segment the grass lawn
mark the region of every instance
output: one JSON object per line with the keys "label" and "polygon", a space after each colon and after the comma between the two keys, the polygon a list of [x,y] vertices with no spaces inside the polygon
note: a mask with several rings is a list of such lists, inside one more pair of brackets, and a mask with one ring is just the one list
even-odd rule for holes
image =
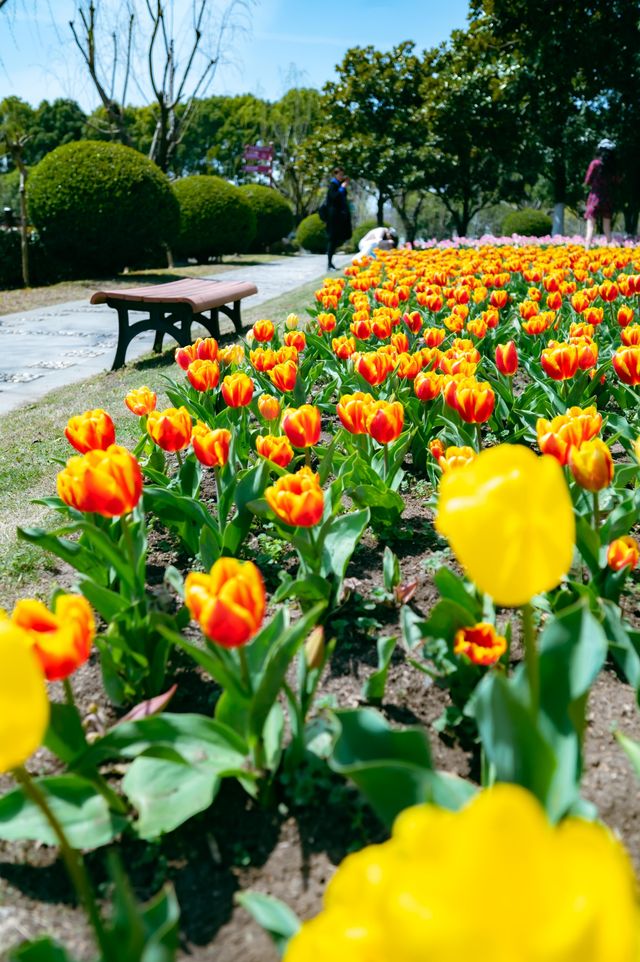
{"label": "grass lawn", "polygon": [[[73,452],[63,433],[68,417],[98,407],[106,409],[115,420],[118,442],[131,447],[138,437],[137,419],[126,409],[122,399],[130,389],[146,384],[159,394],[158,407],[163,408],[169,404],[164,392],[166,376],[179,378],[182,374],[173,363],[174,345],[160,356],[148,355],[115,372],[108,372],[54,391],[37,402],[0,417],[0,488],[3,494],[0,505],[0,607],[10,608],[16,598],[28,595],[48,597],[50,575],[43,578],[58,563],[43,552],[16,538],[16,526],[55,526],[57,514],[42,506],[33,504],[32,500],[55,494],[55,478],[60,466]],[[320,283],[318,279],[243,313],[245,327],[265,316],[277,322],[293,311],[303,317]],[[78,289],[64,298],[79,296]]]}

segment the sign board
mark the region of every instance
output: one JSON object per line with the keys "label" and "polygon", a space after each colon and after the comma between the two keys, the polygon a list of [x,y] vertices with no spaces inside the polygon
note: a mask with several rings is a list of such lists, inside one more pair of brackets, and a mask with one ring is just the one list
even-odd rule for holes
{"label": "sign board", "polygon": [[244,161],[254,161],[272,162],[274,150],[272,145],[267,146],[249,145],[245,145],[244,152]]}

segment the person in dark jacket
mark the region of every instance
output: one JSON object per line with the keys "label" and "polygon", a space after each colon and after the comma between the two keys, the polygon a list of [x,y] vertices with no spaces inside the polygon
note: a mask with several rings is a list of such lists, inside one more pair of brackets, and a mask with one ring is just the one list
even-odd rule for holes
{"label": "person in dark jacket", "polygon": [[587,222],[586,239],[586,249],[590,248],[598,219],[602,219],[603,228],[607,243],[611,243],[611,223],[613,212],[613,193],[618,179],[615,168],[615,143],[606,137],[598,145],[596,155],[590,164],[585,177],[585,184],[590,188],[586,206],[585,218]]}
{"label": "person in dark jacket", "polygon": [[328,258],[328,269],[337,269],[333,263],[333,256],[337,248],[351,237],[352,230],[350,210],[347,199],[347,190],[349,183],[343,169],[338,167],[334,169],[328,189],[325,203],[326,207],[326,227],[328,238],[327,254]]}

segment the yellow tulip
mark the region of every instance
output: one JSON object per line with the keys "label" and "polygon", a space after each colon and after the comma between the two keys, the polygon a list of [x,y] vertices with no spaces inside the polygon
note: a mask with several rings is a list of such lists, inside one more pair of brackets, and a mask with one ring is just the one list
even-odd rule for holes
{"label": "yellow tulip", "polygon": [[323,911],[293,938],[285,955],[285,962],[459,962],[638,962],[640,917],[631,862],[620,843],[602,825],[571,819],[556,827],[550,825],[539,803],[521,787],[503,784],[478,794],[468,806],[456,814],[423,804],[406,810],[397,818],[391,840],[347,857],[329,884]]}
{"label": "yellow tulip", "polygon": [[458,560],[474,583],[502,606],[519,606],[529,602],[534,595],[554,588],[571,567],[575,538],[575,522],[570,494],[559,464],[549,456],[538,457],[529,449],[516,445],[501,445],[485,450],[467,465],[443,475],[441,480],[436,528],[449,542]]}
{"label": "yellow tulip", "polygon": [[22,765],[41,744],[49,721],[49,707],[43,670],[32,648],[29,634],[5,618],[0,619],[0,772],[5,772]]}

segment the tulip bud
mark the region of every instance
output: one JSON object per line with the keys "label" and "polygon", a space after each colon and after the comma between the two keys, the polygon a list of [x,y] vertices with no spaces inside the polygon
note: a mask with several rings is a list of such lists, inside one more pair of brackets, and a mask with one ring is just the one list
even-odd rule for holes
{"label": "tulip bud", "polygon": [[637,566],[640,555],[640,549],[635,539],[629,536],[623,536],[611,542],[608,548],[607,555],[607,565],[615,572],[619,572],[622,568],[627,567],[631,570]]}
{"label": "tulip bud", "polygon": [[285,326],[289,331],[293,330],[297,328],[299,323],[299,317],[294,313],[290,313],[285,320]]}
{"label": "tulip bud", "polygon": [[504,344],[496,345],[495,356],[496,366],[499,372],[505,376],[511,377],[514,376],[518,368],[518,356],[515,341],[511,340]]}
{"label": "tulip bud", "polygon": [[312,670],[321,668],[324,660],[325,650],[324,628],[318,624],[310,633],[305,643],[305,658],[308,668]]}

